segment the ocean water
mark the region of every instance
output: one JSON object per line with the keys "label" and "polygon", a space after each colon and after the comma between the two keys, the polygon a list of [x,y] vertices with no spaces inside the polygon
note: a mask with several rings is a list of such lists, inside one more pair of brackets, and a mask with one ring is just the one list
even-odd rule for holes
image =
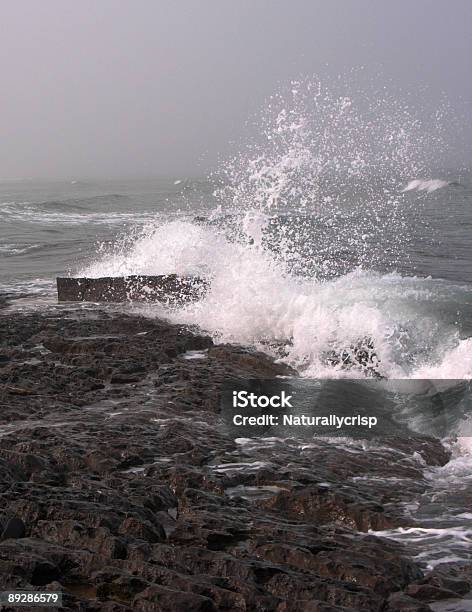
{"label": "ocean water", "polygon": [[[41,181],[26,179],[0,180],[0,293],[14,294],[14,309],[57,307],[54,278],[58,275],[196,274],[210,279],[210,290],[200,302],[172,310],[155,305],[129,307],[150,316],[164,316],[174,321],[199,326],[220,342],[242,343],[267,352],[293,365],[304,378],[344,378],[418,381],[417,394],[424,397],[430,380],[444,380],[444,393],[460,388],[448,410],[458,413],[442,436],[454,451],[449,465],[424,473],[431,485],[413,514],[420,527],[387,534],[412,543],[420,559],[430,566],[447,559],[472,559],[472,515],[464,510],[462,494],[472,483],[472,447],[470,431],[472,360],[472,172],[462,167],[448,167],[441,158],[447,146],[442,133],[426,127],[408,110],[386,98],[357,106],[355,100],[311,84],[294,83],[288,96],[275,96],[258,120],[258,136],[244,145],[235,156],[221,162],[213,175],[198,179],[183,176],[144,180],[93,180]],[[412,415],[411,428],[427,432],[427,413]],[[359,346],[369,351],[368,364],[355,360]],[[439,500],[430,516],[431,499]]]}

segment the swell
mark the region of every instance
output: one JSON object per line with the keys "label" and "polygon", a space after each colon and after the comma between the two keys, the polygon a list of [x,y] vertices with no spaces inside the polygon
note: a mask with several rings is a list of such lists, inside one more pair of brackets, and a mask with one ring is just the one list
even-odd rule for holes
{"label": "swell", "polygon": [[[52,200],[34,201],[6,201],[0,204],[0,217],[7,221],[22,221],[39,223],[43,222],[68,221],[66,220],[76,221],[90,217],[98,217],[106,215],[105,208],[115,206],[117,202],[127,199],[127,196],[116,194],[108,194],[83,198],[69,198]],[[118,212],[112,210],[110,215],[115,216]]]}

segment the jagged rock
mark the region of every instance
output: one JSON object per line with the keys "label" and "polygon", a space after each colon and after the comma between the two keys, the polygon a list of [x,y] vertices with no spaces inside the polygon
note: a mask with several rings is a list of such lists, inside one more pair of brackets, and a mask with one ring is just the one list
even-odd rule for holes
{"label": "jagged rock", "polygon": [[418,583],[407,586],[406,593],[413,598],[423,601],[430,602],[445,599],[453,599],[457,597],[457,593],[448,589],[430,584],[416,584]]}
{"label": "jagged rock", "polygon": [[[389,440],[390,447],[355,453],[321,439],[303,448],[295,442],[273,440],[269,446],[241,445],[230,437],[220,421],[220,395],[224,381],[294,374],[291,369],[265,355],[230,345],[214,346],[211,339],[185,327],[147,318],[92,309],[71,310],[60,313],[2,314],[0,318],[0,352],[11,357],[0,370],[0,523],[15,517],[25,525],[21,537],[0,540],[0,588],[28,589],[55,585],[63,591],[65,610],[253,610],[282,612],[356,610],[374,611],[429,610],[425,604],[404,594],[409,589],[421,593],[421,585],[459,593],[470,583],[466,569],[456,567],[456,574],[440,568],[426,576],[401,545],[364,532],[370,529],[382,529],[406,524],[401,508],[424,492],[423,463],[411,458],[417,452],[428,465],[443,465],[449,457],[439,441],[420,435]],[[200,359],[185,359],[188,351],[203,351]],[[387,483],[392,477],[402,484],[396,488]],[[35,391],[31,393],[11,393],[11,388]]]}
{"label": "jagged rock", "polygon": [[420,603],[415,599],[401,592],[392,594],[389,598],[386,609],[386,612],[432,612],[431,607],[424,603]]}
{"label": "jagged rock", "polygon": [[[408,586],[408,594],[415,598],[428,601],[432,601],[436,599],[442,599],[441,594],[447,593],[449,597],[458,597],[468,594],[472,589],[472,564],[466,564],[455,563],[451,564],[441,564],[431,571],[420,580]],[[432,594],[431,599],[427,598]]]}
{"label": "jagged rock", "polygon": [[216,607],[209,598],[191,593],[179,591],[158,585],[154,585],[143,591],[133,599],[133,609],[137,611],[146,612],[181,612],[185,610],[191,610],[195,612],[216,612]]}

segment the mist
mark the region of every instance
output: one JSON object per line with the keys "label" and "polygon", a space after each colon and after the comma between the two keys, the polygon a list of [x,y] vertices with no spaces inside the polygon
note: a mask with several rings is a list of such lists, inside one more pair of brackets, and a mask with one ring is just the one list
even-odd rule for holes
{"label": "mist", "polygon": [[356,68],[363,74],[359,78],[378,87],[384,82],[408,95],[416,92],[429,108],[446,100],[461,137],[445,162],[470,163],[472,88],[470,77],[472,5],[468,0],[442,1],[417,0],[389,3],[367,0],[348,1],[286,0],[117,1],[7,0],[0,4],[0,65],[2,80],[0,123],[0,178],[19,178],[193,176],[204,174],[215,165],[219,157],[229,153],[247,129],[246,121],[257,113],[271,94],[294,79],[314,75],[331,78]]}

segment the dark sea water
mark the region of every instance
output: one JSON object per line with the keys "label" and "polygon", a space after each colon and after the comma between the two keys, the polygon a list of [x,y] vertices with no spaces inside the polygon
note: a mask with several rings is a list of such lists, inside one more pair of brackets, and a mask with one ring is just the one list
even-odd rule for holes
{"label": "dark sea water", "polygon": [[56,275],[74,271],[90,258],[98,243],[111,240],[164,214],[177,214],[182,204],[181,185],[174,185],[174,180],[130,181],[63,181],[6,180],[0,182],[1,256],[1,282],[3,287],[20,291],[24,289],[42,291]]}
{"label": "dark sea water", "polygon": [[[9,280],[45,280],[52,274],[74,270],[90,257],[90,245],[117,238],[131,230],[162,219],[207,214],[218,202],[213,194],[215,185],[204,179],[159,179],[124,181],[61,181],[0,180],[1,255],[2,259],[1,283],[10,286]],[[401,213],[409,227],[408,241],[401,244],[401,257],[395,268],[402,273],[446,279],[450,281],[472,283],[472,247],[470,238],[472,225],[472,185],[470,173],[463,170],[441,172],[441,179],[451,183],[442,187],[425,181],[421,191],[412,188]],[[329,243],[338,246],[332,210],[328,211],[330,218],[326,218],[326,210],[315,210],[312,214],[313,236],[322,242],[323,249]],[[353,229],[362,226],[362,194],[354,194],[350,212],[354,216]],[[378,243],[374,248],[385,254],[377,268],[384,271],[393,268],[383,245]],[[385,241],[395,241],[398,225],[384,230]],[[355,264],[355,253],[347,254],[347,268]],[[293,216],[292,223],[295,227],[296,211],[284,211]],[[305,214],[310,217],[310,209]]]}

